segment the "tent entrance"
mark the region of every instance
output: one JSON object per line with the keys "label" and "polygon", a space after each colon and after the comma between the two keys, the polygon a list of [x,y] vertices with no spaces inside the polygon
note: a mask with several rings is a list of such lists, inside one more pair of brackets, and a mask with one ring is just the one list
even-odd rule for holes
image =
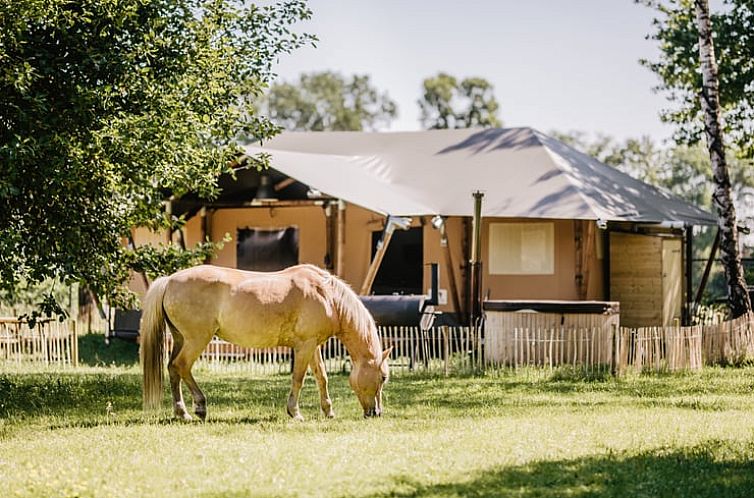
{"label": "tent entrance", "polygon": [[[402,294],[423,294],[423,230],[421,226],[406,230],[396,230],[393,234],[383,260],[377,273],[372,288],[373,294],[379,295]],[[372,233],[372,244],[371,255],[373,259],[382,234],[381,230]]]}

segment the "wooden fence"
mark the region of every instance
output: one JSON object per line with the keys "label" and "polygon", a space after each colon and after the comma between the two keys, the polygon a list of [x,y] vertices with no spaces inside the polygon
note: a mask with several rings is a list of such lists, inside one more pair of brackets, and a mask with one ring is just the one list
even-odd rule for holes
{"label": "wooden fence", "polygon": [[[508,330],[495,329],[489,322],[485,329],[461,327],[436,327],[426,330],[415,327],[379,327],[383,347],[394,347],[390,359],[391,372],[398,375],[413,372],[426,372],[444,375],[524,368],[547,370],[563,367],[608,371],[617,375],[632,371],[665,371],[698,370],[707,365],[728,364],[735,365],[754,360],[754,315],[748,315],[737,319],[710,325],[634,328],[612,326],[586,327],[582,326],[538,327],[533,317],[528,317],[527,327]],[[0,365],[34,363],[53,366],[78,365],[78,348],[75,322],[41,322],[34,328],[14,318],[0,318]],[[291,373],[292,355],[289,348],[254,349],[237,346],[215,338],[200,357],[200,364],[207,368],[262,374]],[[351,368],[350,358],[342,344],[333,337],[321,347],[328,372],[348,372]]]}
{"label": "wooden fence", "polygon": [[[390,359],[391,375],[413,372],[434,372],[447,374],[474,371],[482,368],[481,353],[481,342],[478,338],[479,334],[473,329],[465,327],[438,327],[423,331],[418,327],[380,327],[379,332],[383,348],[393,347]],[[200,364],[207,368],[219,368],[232,371],[236,370],[259,374],[290,373],[292,358],[290,348],[283,347],[263,349],[245,348],[214,338],[200,357]],[[320,348],[328,372],[349,372],[351,368],[351,361],[347,351],[341,342],[333,336]]]}
{"label": "wooden fence", "polygon": [[[570,326],[539,328],[533,316],[527,318],[530,328],[515,328],[511,330],[496,330],[488,323],[484,333],[481,329],[458,327],[438,327],[423,331],[417,327],[381,327],[379,331],[383,346],[394,348],[390,358],[391,373],[398,375],[413,372],[426,372],[442,374],[471,373],[480,371],[531,368],[550,370],[565,367],[589,371],[607,371],[619,376],[629,371],[650,372],[700,370],[704,365],[737,364],[754,359],[754,315],[712,325],[683,327],[656,327],[638,328]],[[209,369],[218,367],[261,374],[290,372],[292,359],[289,348],[255,349],[244,348],[214,339],[200,359]],[[321,347],[328,372],[349,372],[351,367],[350,359],[343,345],[333,337]]]}
{"label": "wooden fence", "polygon": [[37,322],[35,327],[31,328],[26,321],[15,318],[0,318],[0,363],[7,365],[33,363],[49,366],[78,366],[78,339],[75,321],[66,322],[48,321]]}
{"label": "wooden fence", "polygon": [[618,375],[631,371],[651,371],[655,372],[689,370],[700,370],[704,365],[737,364],[754,360],[754,315],[747,315],[734,320],[709,325],[633,328],[615,327],[568,328],[516,328],[512,330],[496,330],[487,328],[485,344],[492,346],[484,352],[485,366],[495,368],[508,367],[517,368],[535,366],[552,368],[566,366],[595,370],[608,370]]}

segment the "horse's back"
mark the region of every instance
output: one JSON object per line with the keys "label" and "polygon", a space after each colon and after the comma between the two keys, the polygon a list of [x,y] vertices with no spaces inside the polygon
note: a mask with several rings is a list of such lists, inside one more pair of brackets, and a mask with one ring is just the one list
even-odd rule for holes
{"label": "horse's back", "polygon": [[296,342],[312,337],[323,340],[332,333],[335,325],[333,310],[329,307],[324,285],[330,274],[312,265],[299,265],[276,272],[252,272],[206,265],[181,270],[170,277],[164,303],[166,314],[181,334],[195,334],[208,341],[215,334],[232,342],[251,347],[270,347],[280,345],[292,345]]}

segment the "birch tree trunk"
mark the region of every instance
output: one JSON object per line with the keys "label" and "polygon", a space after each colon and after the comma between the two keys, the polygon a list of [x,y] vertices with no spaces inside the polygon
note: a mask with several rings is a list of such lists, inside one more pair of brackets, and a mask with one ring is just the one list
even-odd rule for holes
{"label": "birch tree trunk", "polygon": [[725,157],[718,83],[718,69],[715,57],[708,0],[694,0],[699,38],[699,51],[703,85],[700,94],[701,107],[705,117],[705,132],[712,166],[714,190],[713,203],[716,208],[721,235],[720,248],[720,257],[725,273],[732,316],[737,317],[751,311],[752,307],[748,294],[738,247],[737,217],[731,194],[731,183]]}

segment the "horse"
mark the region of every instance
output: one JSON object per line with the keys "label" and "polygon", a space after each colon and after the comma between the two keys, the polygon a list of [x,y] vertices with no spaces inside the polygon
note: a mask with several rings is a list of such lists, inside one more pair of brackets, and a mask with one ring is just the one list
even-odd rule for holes
{"label": "horse", "polygon": [[392,347],[383,352],[374,319],[353,290],[342,280],[313,265],[294,265],[278,272],[253,272],[207,265],[192,267],[155,280],[145,295],[140,330],[140,355],[143,373],[143,401],[145,410],[154,411],[160,407],[162,395],[166,323],[173,338],[173,347],[167,366],[172,394],[174,415],[179,419],[191,420],[183,399],[181,381],[186,382],[192,395],[195,414],[203,421],[207,417],[206,398],[191,373],[192,366],[214,336],[245,347],[255,348],[290,347],[294,352],[292,383],[286,406],[287,414],[295,420],[303,420],[298,401],[307,370],[310,365],[320,391],[320,406],[326,417],[333,418],[334,413],[328,390],[328,379],[320,347],[330,336],[337,336],[351,355],[352,365],[349,382],[363,409],[364,417],[380,416],[382,412],[382,390],[389,377],[388,358]]}

